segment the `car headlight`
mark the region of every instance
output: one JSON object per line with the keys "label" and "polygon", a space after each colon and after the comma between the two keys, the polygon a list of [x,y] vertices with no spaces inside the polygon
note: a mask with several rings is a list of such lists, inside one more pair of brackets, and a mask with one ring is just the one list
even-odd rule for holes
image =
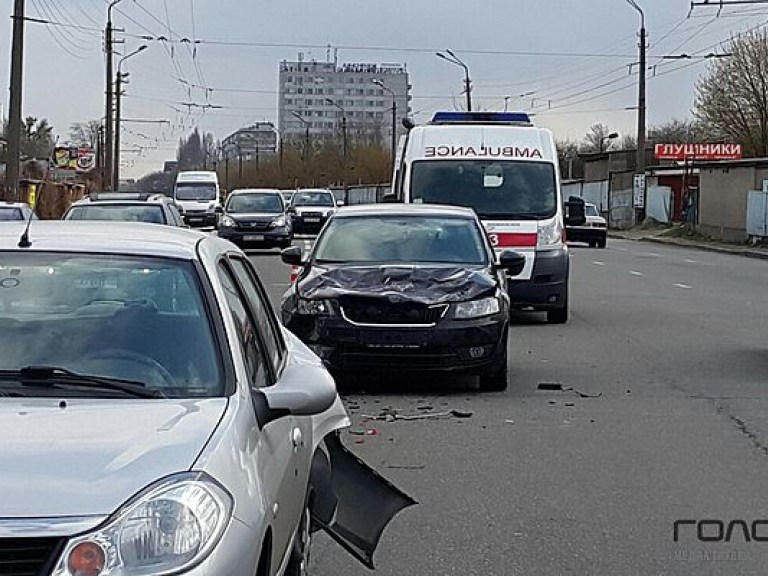
{"label": "car headlight", "polygon": [[284,227],[286,224],[286,219],[284,216],[280,216],[272,221],[271,224],[272,227]]}
{"label": "car headlight", "polygon": [[233,227],[235,226],[235,222],[232,218],[228,216],[224,216],[221,220],[220,225],[224,227]]}
{"label": "car headlight", "polygon": [[106,525],[94,532],[72,538],[67,544],[53,573],[54,576],[123,576],[158,575],[185,571],[203,561],[217,544],[230,520],[233,506],[232,497],[225,489],[204,473],[183,473],[163,480],[151,486],[123,506]]}
{"label": "car headlight", "polygon": [[554,249],[559,248],[562,244],[563,230],[558,220],[555,219],[548,223],[539,225],[538,230],[537,249]]}
{"label": "car headlight", "polygon": [[331,315],[333,310],[330,301],[326,300],[310,300],[299,298],[297,302],[297,312],[304,315],[325,316]]}
{"label": "car headlight", "polygon": [[468,319],[481,317],[495,314],[500,311],[500,306],[499,299],[495,297],[489,297],[481,299],[463,302],[456,304],[455,315],[455,319]]}

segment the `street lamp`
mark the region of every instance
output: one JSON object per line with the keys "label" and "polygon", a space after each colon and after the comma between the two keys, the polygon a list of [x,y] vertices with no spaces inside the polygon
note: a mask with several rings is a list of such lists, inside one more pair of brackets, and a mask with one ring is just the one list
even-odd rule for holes
{"label": "street lamp", "polygon": [[525,93],[514,96],[509,95],[504,97],[504,112],[508,112],[508,106],[510,99],[516,99],[520,98],[521,99],[535,94],[535,91],[530,91]]}
{"label": "street lamp", "polygon": [[348,157],[347,134],[347,123],[346,110],[335,101],[326,97],[325,102],[334,106],[342,112],[342,129],[343,151],[343,182],[345,205],[348,205],[347,173]]}
{"label": "street lamp", "polygon": [[396,155],[396,148],[397,144],[396,139],[397,111],[396,95],[394,91],[385,85],[383,81],[378,79],[373,79],[372,82],[377,86],[388,92],[392,97],[392,124],[391,147],[391,157],[393,169],[394,171],[394,166]]}
{"label": "street lamp", "polygon": [[468,112],[472,110],[471,99],[471,83],[469,74],[469,70],[466,64],[457,57],[450,49],[446,49],[445,53],[437,52],[436,55],[440,58],[448,62],[463,68],[465,72],[465,88],[467,107]]}
{"label": "street lamp", "polygon": [[121,102],[122,84],[124,79],[128,74],[122,74],[122,66],[123,62],[147,49],[148,45],[140,45],[137,49],[123,57],[119,60],[117,68],[117,75],[115,85],[116,90],[115,99],[115,120],[114,143],[114,156],[112,184],[112,190],[119,191],[120,152],[121,116]]}
{"label": "street lamp", "polygon": [[608,141],[613,140],[619,137],[619,134],[616,132],[614,132],[600,138],[599,147],[599,152],[602,153],[604,152],[606,147],[605,145]]}
{"label": "street lamp", "polygon": [[119,160],[112,157],[113,140],[114,136],[113,105],[114,94],[113,93],[113,39],[112,10],[121,0],[113,0],[108,4],[107,17],[107,22],[105,34],[106,70],[106,104],[105,121],[106,133],[104,175],[105,188],[110,189],[111,177],[113,174],[113,163],[118,164]]}

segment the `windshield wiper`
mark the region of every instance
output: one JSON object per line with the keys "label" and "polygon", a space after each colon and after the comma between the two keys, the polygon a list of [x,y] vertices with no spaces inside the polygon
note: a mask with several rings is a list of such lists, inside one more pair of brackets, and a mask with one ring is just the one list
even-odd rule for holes
{"label": "windshield wiper", "polygon": [[64,387],[68,386],[101,390],[119,391],[140,398],[165,398],[164,394],[156,390],[149,390],[144,383],[130,380],[80,374],[65,368],[49,366],[27,366],[17,370],[0,370],[0,381],[18,381],[22,386],[43,387]]}

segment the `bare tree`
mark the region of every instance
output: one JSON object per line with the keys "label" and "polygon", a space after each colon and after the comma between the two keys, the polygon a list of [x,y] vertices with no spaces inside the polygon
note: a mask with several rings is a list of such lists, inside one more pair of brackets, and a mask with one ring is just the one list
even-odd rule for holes
{"label": "bare tree", "polygon": [[701,122],[689,120],[674,119],[658,126],[650,127],[648,134],[648,140],[657,143],[664,143],[681,144],[692,143],[707,139],[707,131],[705,127]]}
{"label": "bare tree", "polygon": [[607,125],[600,123],[595,123],[590,128],[583,140],[580,147],[580,152],[603,152],[607,150],[611,147],[612,140],[618,135],[611,132]]}
{"label": "bare tree", "polygon": [[70,125],[69,133],[69,137],[73,144],[85,147],[96,148],[98,144],[101,127],[101,123],[97,120],[91,120],[87,122],[74,123]]}
{"label": "bare tree", "polygon": [[734,37],[725,50],[731,55],[726,58],[716,59],[710,64],[707,74],[696,84],[695,116],[717,136],[743,144],[745,156],[768,157],[768,31],[757,30]]}

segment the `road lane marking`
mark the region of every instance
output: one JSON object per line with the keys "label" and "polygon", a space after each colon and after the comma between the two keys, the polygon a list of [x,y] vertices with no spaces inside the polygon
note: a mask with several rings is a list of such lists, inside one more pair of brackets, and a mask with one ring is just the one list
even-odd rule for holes
{"label": "road lane marking", "polygon": [[605,263],[600,261],[593,261],[593,264],[599,266],[605,266]]}
{"label": "road lane marking", "polygon": [[686,289],[691,289],[692,287],[686,284],[680,283],[676,283],[672,285],[677,288]]}
{"label": "road lane marking", "polygon": [[698,261],[690,259],[685,259],[684,262],[687,263],[694,264],[698,263]]}
{"label": "road lane marking", "polygon": [[630,274],[631,274],[635,276],[644,276],[644,274],[638,271],[632,270],[631,269]]}

